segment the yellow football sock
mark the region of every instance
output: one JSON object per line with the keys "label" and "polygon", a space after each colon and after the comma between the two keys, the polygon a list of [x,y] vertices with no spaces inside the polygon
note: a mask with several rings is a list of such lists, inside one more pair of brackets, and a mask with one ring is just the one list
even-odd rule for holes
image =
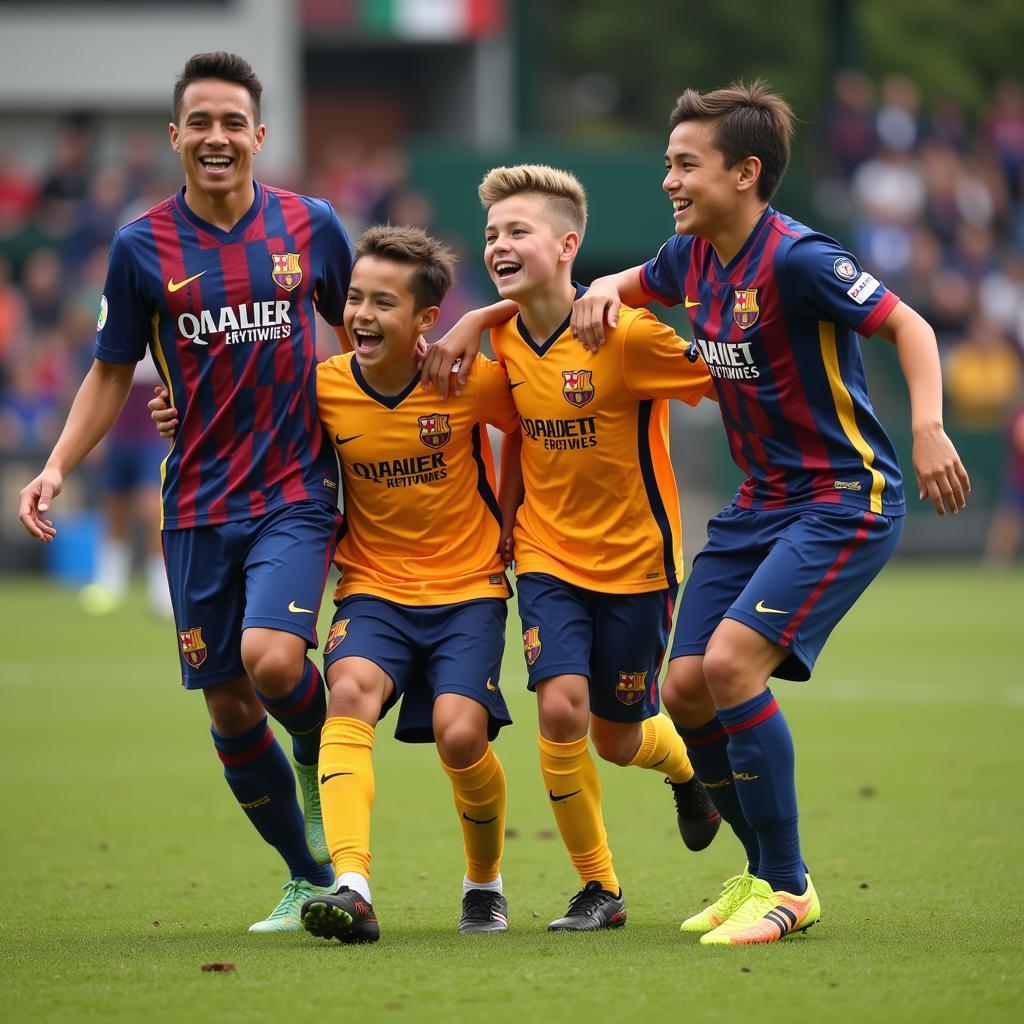
{"label": "yellow football sock", "polygon": [[621,890],[613,867],[601,810],[601,787],[596,767],[590,754],[587,736],[571,743],[557,743],[538,735],[542,773],[561,836],[584,885],[590,881],[599,881],[604,889],[616,894]]}
{"label": "yellow football sock", "polygon": [[694,770],[689,760],[684,742],[675,729],[670,719],[660,713],[642,722],[643,734],[639,750],[629,765],[659,771],[668,777],[671,782],[678,783],[686,782],[693,778]]}
{"label": "yellow football sock", "polygon": [[370,819],[375,793],[375,779],[372,758],[372,750],[375,733],[373,727],[359,720],[345,717],[329,717],[323,726],[319,759],[320,795],[325,834],[336,874],[355,872],[369,879],[371,858],[369,853]]}
{"label": "yellow football sock", "polygon": [[467,866],[466,876],[469,881],[482,883],[493,882],[499,875],[504,842],[506,806],[506,783],[503,768],[492,747],[488,745],[485,753],[475,764],[463,769],[453,768],[441,762],[451,781],[456,809],[460,816]]}

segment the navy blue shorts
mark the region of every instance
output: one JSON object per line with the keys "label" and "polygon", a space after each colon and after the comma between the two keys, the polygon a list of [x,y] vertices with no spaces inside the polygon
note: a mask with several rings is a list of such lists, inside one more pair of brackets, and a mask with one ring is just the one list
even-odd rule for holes
{"label": "navy blue shorts", "polygon": [[709,522],[707,544],[695,559],[681,598],[671,657],[704,654],[709,639],[724,617],[738,621],[792,652],[772,673],[779,678],[801,681],[809,679],[817,657],[833,629],[890,558],[902,533],[903,517],[888,517],[849,507],[823,505],[755,512],[730,505]]}
{"label": "navy blue shorts", "polygon": [[222,525],[163,531],[162,537],[165,562],[182,660],[183,685],[191,690],[219,684],[246,674],[241,660],[241,634],[245,628],[260,627],[284,631],[303,637],[312,648],[317,645],[316,622],[341,520],[338,509],[316,499],[287,504],[258,517]]}
{"label": "navy blue shorts", "polygon": [[600,718],[619,723],[638,723],[659,713],[658,675],[670,632],[676,587],[638,594],[607,594],[581,588],[546,574],[528,572],[518,577],[519,605],[530,690],[546,679],[565,674],[583,675],[589,680],[590,712]]}
{"label": "navy blue shorts", "polygon": [[166,442],[158,438],[156,443],[151,441],[127,443],[112,439],[108,444],[105,461],[104,476],[107,491],[116,494],[126,494],[146,487],[159,488],[161,481],[161,464],[169,450]]}
{"label": "navy blue shorts", "polygon": [[489,715],[488,736],[492,741],[511,719],[499,686],[507,610],[505,599],[484,598],[437,606],[411,607],[369,595],[354,595],[344,598],[338,606],[324,648],[324,674],[334,662],[347,657],[362,657],[374,663],[390,677],[395,689],[381,711],[381,718],[401,699],[394,736],[404,742],[434,742],[432,719],[434,700],[445,692],[472,698],[487,709]]}

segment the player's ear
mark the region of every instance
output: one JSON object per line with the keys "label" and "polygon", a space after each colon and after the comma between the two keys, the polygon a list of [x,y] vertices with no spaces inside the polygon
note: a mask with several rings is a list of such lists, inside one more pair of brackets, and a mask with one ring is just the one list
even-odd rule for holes
{"label": "player's ear", "polygon": [[180,152],[180,138],[178,129],[175,123],[171,122],[168,126],[170,143],[175,153]]}
{"label": "player's ear", "polygon": [[568,231],[563,237],[561,245],[561,250],[559,254],[559,262],[570,262],[575,259],[579,249],[580,243],[580,236],[578,232],[572,231]]}
{"label": "player's ear", "polygon": [[255,136],[254,153],[259,151],[265,139],[266,133],[266,124],[260,124],[256,130]]}
{"label": "player's ear", "polygon": [[431,329],[436,323],[439,317],[440,311],[440,306],[428,306],[417,312],[418,322],[417,327],[420,334]]}
{"label": "player's ear", "polygon": [[760,178],[762,167],[760,159],[755,156],[748,156],[738,163],[737,191],[746,191],[756,186]]}

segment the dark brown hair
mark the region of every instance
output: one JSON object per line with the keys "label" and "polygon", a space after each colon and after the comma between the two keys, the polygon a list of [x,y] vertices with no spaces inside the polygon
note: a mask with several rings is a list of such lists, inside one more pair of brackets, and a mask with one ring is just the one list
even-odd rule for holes
{"label": "dark brown hair", "polygon": [[670,131],[686,120],[714,121],[714,145],[722,154],[726,166],[730,167],[749,156],[756,156],[761,162],[761,172],[757,187],[758,197],[769,201],[778,187],[790,159],[790,141],[793,135],[793,111],[783,98],[772,91],[764,80],[758,79],[748,85],[742,81],[737,81],[724,88],[702,94],[692,89],[686,90],[677,100],[669,118]]}
{"label": "dark brown hair", "polygon": [[356,261],[365,256],[371,256],[415,267],[411,281],[412,291],[417,309],[440,305],[454,281],[455,255],[446,245],[417,228],[387,225],[376,225],[366,230],[358,241],[355,254]]}
{"label": "dark brown hair", "polygon": [[248,92],[252,101],[256,125],[260,124],[260,109],[262,86],[251,65],[242,57],[225,51],[216,51],[197,54],[189,58],[180,74],[176,78],[172,102],[172,117],[174,124],[178,122],[183,95],[187,86],[198,80],[207,79],[216,79],[242,85]]}

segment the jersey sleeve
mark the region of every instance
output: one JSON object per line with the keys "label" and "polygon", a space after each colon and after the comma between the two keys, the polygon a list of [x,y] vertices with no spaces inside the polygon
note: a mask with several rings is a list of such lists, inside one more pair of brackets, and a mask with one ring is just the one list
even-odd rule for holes
{"label": "jersey sleeve", "polygon": [[316,291],[315,301],[318,313],[332,326],[339,326],[343,321],[343,314],[349,286],[353,260],[350,240],[336,212],[329,202],[321,200],[328,213],[328,238],[323,274]]}
{"label": "jersey sleeve", "polygon": [[819,235],[812,235],[797,240],[785,253],[782,279],[785,284],[784,295],[791,296],[800,313],[811,318],[843,324],[865,337],[873,335],[899,301],[898,297],[868,272],[862,270],[855,257],[832,239]]}
{"label": "jersey sleeve", "polygon": [[153,312],[142,291],[136,263],[124,238],[117,231],[112,243],[99,314],[94,352],[95,358],[108,362],[122,364],[137,363],[145,357],[152,332],[150,322]]}
{"label": "jersey sleeve", "polygon": [[667,306],[673,306],[682,301],[685,289],[685,278],[693,240],[691,236],[672,235],[662,246],[656,256],[641,266],[641,284],[645,291],[653,298]]}
{"label": "jersey sleeve", "polygon": [[665,398],[679,400],[695,406],[702,398],[714,395],[714,387],[705,363],[701,360],[693,362],[687,356],[688,343],[646,310],[637,310],[634,317],[627,326],[622,346],[623,378],[628,388],[640,398]]}
{"label": "jersey sleeve", "polygon": [[502,366],[482,355],[478,355],[474,365],[477,369],[478,381],[478,422],[491,424],[505,433],[510,433],[519,426],[519,416],[513,401],[506,371]]}

